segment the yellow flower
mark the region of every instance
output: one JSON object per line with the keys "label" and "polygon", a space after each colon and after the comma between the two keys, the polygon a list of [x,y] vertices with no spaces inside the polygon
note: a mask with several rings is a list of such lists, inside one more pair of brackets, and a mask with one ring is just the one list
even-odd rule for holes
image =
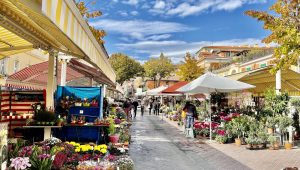
{"label": "yellow flower", "polygon": [[108,151],[105,149],[101,149],[100,152],[104,154]]}
{"label": "yellow flower", "polygon": [[75,151],[76,152],[80,152],[80,148],[76,148]]}

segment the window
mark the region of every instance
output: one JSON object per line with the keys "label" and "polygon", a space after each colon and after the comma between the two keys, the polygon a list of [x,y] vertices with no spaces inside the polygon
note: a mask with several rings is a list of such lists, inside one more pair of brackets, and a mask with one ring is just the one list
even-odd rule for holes
{"label": "window", "polygon": [[15,74],[18,70],[19,72],[19,62],[20,61],[16,60],[14,62],[14,70],[13,70]]}
{"label": "window", "polygon": [[0,74],[4,75],[7,74],[6,71],[6,62],[7,64],[6,60],[8,59],[4,58],[1,60],[0,61]]}

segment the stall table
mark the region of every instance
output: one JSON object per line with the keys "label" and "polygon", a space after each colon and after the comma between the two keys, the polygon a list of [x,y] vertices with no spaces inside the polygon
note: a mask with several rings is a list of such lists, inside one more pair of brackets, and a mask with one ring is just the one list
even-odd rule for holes
{"label": "stall table", "polygon": [[50,138],[51,136],[51,129],[54,128],[60,128],[63,126],[23,126],[23,128],[43,128],[44,130],[44,140]]}

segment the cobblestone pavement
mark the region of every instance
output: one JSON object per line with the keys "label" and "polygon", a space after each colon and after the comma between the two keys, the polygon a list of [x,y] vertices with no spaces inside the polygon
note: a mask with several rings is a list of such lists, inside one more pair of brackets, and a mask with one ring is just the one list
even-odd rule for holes
{"label": "cobblestone pavement", "polygon": [[[247,150],[244,146],[238,147],[233,144],[220,144],[213,142],[207,142],[209,146],[210,146],[225,154],[226,155],[231,158],[238,161],[244,165],[252,169],[259,170],[280,170],[286,167],[296,167],[300,168],[300,151],[299,146],[294,148],[298,148],[297,149],[287,150],[282,149],[278,150]],[[174,127],[175,127],[179,130],[181,130],[176,123],[176,122],[168,120],[169,119],[164,119],[165,121]]]}
{"label": "cobblestone pavement", "polygon": [[150,117],[146,111],[144,117],[138,116],[133,120],[132,131],[132,142],[130,146],[130,154],[135,163],[135,169],[138,170],[211,170],[217,169],[228,170],[244,170],[251,169],[209,145],[200,142],[196,140],[186,138],[181,131],[164,121],[160,117],[152,115]]}

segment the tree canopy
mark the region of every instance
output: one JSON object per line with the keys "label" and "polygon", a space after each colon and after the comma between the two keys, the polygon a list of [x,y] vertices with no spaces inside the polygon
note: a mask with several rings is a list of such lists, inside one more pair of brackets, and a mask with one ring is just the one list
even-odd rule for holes
{"label": "tree canopy", "polygon": [[187,52],[184,58],[184,62],[183,63],[179,65],[178,71],[176,73],[180,78],[182,80],[187,81],[191,81],[197,78],[204,73],[204,68],[198,66],[199,61],[188,52]]}
{"label": "tree canopy", "polygon": [[117,82],[121,84],[125,81],[135,77],[143,74],[144,70],[140,63],[126,55],[121,53],[115,53],[117,54],[112,54],[109,60],[112,66],[115,71],[117,76],[116,78]]}
{"label": "tree canopy", "polygon": [[[78,8],[82,16],[86,19],[87,23],[88,23],[88,19],[92,18],[96,18],[101,16],[102,14],[102,12],[98,10],[90,11],[89,12],[88,6],[89,4],[93,5],[97,2],[93,1],[90,1],[86,3],[83,1],[76,1],[77,8]],[[106,36],[106,32],[104,30],[95,28],[96,27],[91,26],[88,24],[91,31],[94,36],[100,45],[104,43],[103,37]]]}
{"label": "tree canopy", "polygon": [[[145,72],[145,76],[150,78],[155,81],[155,86],[159,85],[161,79],[166,77],[170,75],[175,69],[175,67],[172,63],[171,60],[162,53],[161,53],[159,57],[157,58],[151,58],[143,65]],[[158,80],[157,84],[156,81],[156,80]],[[160,75],[159,76],[159,77],[156,76]]]}
{"label": "tree canopy", "polygon": [[278,45],[275,49],[274,54],[276,58],[276,63],[278,64],[274,67],[273,72],[274,72],[282,68],[284,69],[289,67],[290,65],[295,64],[300,55],[300,0],[278,0],[269,8],[276,13],[274,14],[270,14],[264,11],[256,11],[254,10],[246,11],[246,14],[264,22],[264,29],[270,30],[272,32],[270,35],[263,39],[263,43],[274,43]]}

